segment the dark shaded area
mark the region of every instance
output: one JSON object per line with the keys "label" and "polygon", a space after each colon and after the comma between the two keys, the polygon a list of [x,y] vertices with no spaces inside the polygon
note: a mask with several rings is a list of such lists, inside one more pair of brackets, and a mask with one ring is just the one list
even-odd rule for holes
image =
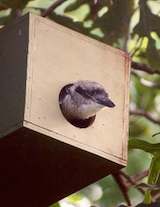
{"label": "dark shaded area", "polygon": [[0,116],[1,114],[0,123],[0,132],[1,134],[7,129],[12,126],[21,122],[24,118],[25,99],[26,89],[26,80],[28,63],[28,54],[29,32],[29,14],[19,19],[13,23],[11,23],[5,27],[0,30],[0,88]]}
{"label": "dark shaded area", "polygon": [[0,140],[0,205],[4,207],[14,206],[29,207],[45,207],[82,188],[92,183],[116,170],[122,166],[120,166],[95,155],[84,151],[46,136],[25,128],[22,128]]}
{"label": "dark shaded area", "polygon": [[151,204],[147,204],[141,203],[136,206],[137,207],[160,207],[160,203],[158,202],[156,202]]}

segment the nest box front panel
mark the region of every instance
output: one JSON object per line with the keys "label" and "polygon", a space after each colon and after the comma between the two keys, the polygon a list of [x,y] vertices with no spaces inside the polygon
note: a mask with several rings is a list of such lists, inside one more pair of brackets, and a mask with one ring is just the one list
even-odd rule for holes
{"label": "nest box front panel", "polygon": [[[33,129],[57,139],[106,158],[121,164],[126,164],[127,154],[127,140],[128,118],[128,64],[129,60],[125,53],[119,50],[110,47],[77,33],[57,24],[39,17],[32,17],[32,24],[30,30],[30,40],[29,51],[32,51],[29,55],[28,77],[27,88],[28,88],[27,95],[25,115],[26,125]],[[95,81],[103,85],[116,105],[114,108],[106,108],[97,113],[96,119],[92,125],[86,128],[79,128],[74,126],[67,121],[62,114],[59,105],[58,99],[60,90],[64,85],[78,81],[79,80],[88,80]]]}

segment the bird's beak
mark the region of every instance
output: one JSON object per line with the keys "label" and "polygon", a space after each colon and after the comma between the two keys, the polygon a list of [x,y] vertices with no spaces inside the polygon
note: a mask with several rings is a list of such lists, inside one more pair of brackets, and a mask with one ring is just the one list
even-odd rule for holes
{"label": "bird's beak", "polygon": [[99,100],[97,100],[97,103],[104,106],[112,108],[113,107],[115,107],[115,105],[108,97],[107,99]]}

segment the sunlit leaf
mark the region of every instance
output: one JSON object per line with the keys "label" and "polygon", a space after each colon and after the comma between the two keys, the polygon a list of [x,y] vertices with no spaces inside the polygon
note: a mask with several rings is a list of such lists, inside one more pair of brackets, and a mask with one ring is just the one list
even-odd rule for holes
{"label": "sunlit leaf", "polygon": [[79,202],[82,198],[83,197],[80,193],[76,193],[71,195],[66,199],[70,202],[73,203]]}
{"label": "sunlit leaf", "polygon": [[148,125],[143,120],[136,117],[132,117],[133,118],[130,118],[129,133],[129,137],[138,137],[146,133],[147,133],[148,127]]}
{"label": "sunlit leaf", "polygon": [[145,193],[144,202],[146,204],[151,204],[152,202],[152,198],[151,193],[148,189]]}
{"label": "sunlit leaf", "polygon": [[83,4],[81,3],[85,3],[85,0],[76,0],[68,6],[66,8],[64,11],[65,12],[69,12],[77,9]]}
{"label": "sunlit leaf", "polygon": [[160,150],[157,154],[156,152],[156,156],[155,154],[152,159],[150,168],[149,172],[148,183],[151,184],[158,184],[157,182],[160,176]]}
{"label": "sunlit leaf", "polygon": [[57,203],[55,203],[51,205],[47,206],[50,207],[60,207],[60,205],[57,201]]}
{"label": "sunlit leaf", "polygon": [[57,22],[58,23],[59,23],[72,29],[84,34],[89,35],[90,33],[90,29],[88,28],[83,27],[83,23],[79,22],[74,22],[71,18],[55,14],[56,13],[52,13],[49,17],[51,19]]}
{"label": "sunlit leaf", "polygon": [[35,0],[1,0],[1,3],[5,5],[10,8],[16,9],[21,8],[21,9],[25,7],[26,6],[28,2],[33,1]]}
{"label": "sunlit leaf", "polygon": [[129,149],[140,149],[153,154],[154,153],[160,152],[160,143],[154,144],[152,144],[143,140],[132,138],[134,139],[130,139],[129,142]]}
{"label": "sunlit leaf", "polygon": [[[160,176],[160,151],[158,152],[156,152],[153,157],[151,163],[149,171],[148,182],[148,184],[150,184],[154,186],[154,185],[157,186]],[[145,194],[145,197],[144,202],[148,204],[149,203],[151,203],[152,199],[151,191],[156,189],[148,189]]]}
{"label": "sunlit leaf", "polygon": [[75,22],[79,21],[80,22],[84,21],[88,15],[90,11],[89,6],[86,4],[81,5],[78,9],[77,9],[73,11],[67,12],[65,12],[65,16],[71,17],[74,21]]}

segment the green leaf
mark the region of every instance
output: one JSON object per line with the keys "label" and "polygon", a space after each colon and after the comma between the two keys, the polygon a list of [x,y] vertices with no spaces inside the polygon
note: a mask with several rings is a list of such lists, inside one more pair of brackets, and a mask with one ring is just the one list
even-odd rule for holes
{"label": "green leaf", "polygon": [[1,0],[1,3],[5,5],[10,8],[15,9],[22,9],[27,5],[29,1],[35,1],[33,0],[11,0],[13,1],[9,0]]}
{"label": "green leaf", "polygon": [[[148,184],[151,184],[153,186],[158,186],[155,184],[159,184],[158,181],[159,183],[160,175],[160,151],[159,153],[155,153],[155,154],[152,159],[149,171],[148,182]],[[147,190],[145,194],[145,198],[144,201],[146,204],[150,204],[152,201],[151,188],[150,190]],[[152,189],[153,191],[154,189],[154,188]]]}
{"label": "green leaf", "polygon": [[139,117],[132,117],[134,116],[130,117],[129,130],[129,137],[136,137],[136,138],[146,134],[148,130],[148,125],[147,125],[145,120],[139,119]]}
{"label": "green leaf", "polygon": [[0,18],[0,25],[5,25],[5,23],[9,20],[9,16],[3,16],[1,17]]}
{"label": "green leaf", "polygon": [[152,199],[151,192],[149,190],[145,192],[144,203],[147,204],[151,204],[152,203]]}
{"label": "green leaf", "polygon": [[133,138],[135,139],[130,139],[129,142],[129,146],[128,144],[129,149],[140,149],[153,154],[159,152],[160,154],[160,143],[154,144],[149,143],[143,140],[137,139]]}
{"label": "green leaf", "polygon": [[72,3],[68,6],[66,7],[65,12],[69,12],[77,9],[83,4],[87,4],[86,3],[90,5],[91,8],[94,4],[96,7],[98,11],[100,9],[105,6],[106,6],[110,7],[112,3],[111,2],[110,0],[100,0],[95,4],[94,1],[95,0],[88,0],[90,1],[84,0],[76,0],[76,1]]}
{"label": "green leaf", "polygon": [[79,22],[73,22],[73,20],[71,18],[55,14],[56,13],[52,13],[49,17],[49,18],[62,25],[69,27],[69,28],[77,31],[86,35],[90,36],[90,29],[83,27],[83,23]]}
{"label": "green leaf", "polygon": [[57,201],[57,203],[55,203],[49,206],[50,207],[60,207],[60,205]]}
{"label": "green leaf", "polygon": [[83,4],[81,3],[86,3],[84,1],[80,0],[76,0],[76,1],[72,3],[68,6],[65,8],[64,12],[69,12],[77,9]]}
{"label": "green leaf", "polygon": [[78,193],[75,193],[71,195],[66,199],[70,200],[68,201],[73,204],[77,202],[82,200],[83,197],[82,194]]}
{"label": "green leaf", "polygon": [[150,184],[159,184],[157,183],[160,176],[160,150],[158,154],[157,152],[154,157],[152,159],[149,171],[148,182]]}

